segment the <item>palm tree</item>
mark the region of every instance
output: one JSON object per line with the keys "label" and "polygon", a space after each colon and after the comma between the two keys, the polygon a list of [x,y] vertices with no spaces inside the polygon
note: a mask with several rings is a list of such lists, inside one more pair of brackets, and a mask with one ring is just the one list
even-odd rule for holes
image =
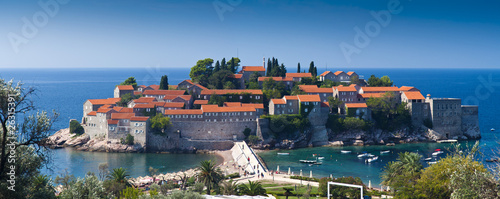
{"label": "palm tree", "polygon": [[52,181],[47,175],[43,175],[39,174],[33,178],[32,185],[30,189],[31,195],[32,193],[31,198],[56,198],[55,195],[55,190],[53,186]]}
{"label": "palm tree", "polygon": [[391,162],[387,164],[382,174],[383,183],[384,185],[393,187],[395,192],[399,187],[410,185],[414,185],[419,177],[423,166],[420,160],[422,156],[416,153],[404,152],[406,153],[400,153],[397,161]]}
{"label": "palm tree", "polygon": [[211,188],[215,185],[219,184],[219,183],[223,178],[222,172],[221,172],[220,168],[216,167],[215,163],[210,160],[206,161],[202,161],[197,169],[199,172],[197,175],[199,179],[202,183],[204,183],[207,188],[207,194],[210,195]]}
{"label": "palm tree", "polygon": [[259,182],[253,182],[249,180],[249,183],[247,184],[241,184],[239,188],[240,188],[240,192],[246,195],[254,196],[259,195],[264,195],[266,194],[266,190],[263,188],[261,183]]}
{"label": "palm tree", "polygon": [[230,181],[225,181],[222,183],[223,191],[223,195],[236,195],[237,193],[238,185],[239,187],[238,183],[233,181],[234,180],[228,180]]}
{"label": "palm tree", "polygon": [[129,175],[126,170],[125,168],[119,167],[121,168],[116,168],[111,171],[108,175],[107,178],[113,181],[120,183],[124,183],[128,186],[129,184],[126,178],[130,176]]}

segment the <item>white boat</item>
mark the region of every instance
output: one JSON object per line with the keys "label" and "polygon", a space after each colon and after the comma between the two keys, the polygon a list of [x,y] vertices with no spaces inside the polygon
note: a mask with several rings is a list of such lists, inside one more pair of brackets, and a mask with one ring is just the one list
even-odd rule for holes
{"label": "white boat", "polygon": [[345,150],[341,150],[341,153],[345,154],[353,152],[351,151]]}
{"label": "white boat", "polygon": [[378,158],[378,156],[377,156],[367,159],[367,163],[368,161],[369,163],[377,160]]}
{"label": "white boat", "polygon": [[438,163],[435,161],[432,162],[428,162],[429,165]]}
{"label": "white boat", "polygon": [[495,131],[495,129],[493,128],[491,128],[490,131]]}
{"label": "white boat", "polygon": [[385,150],[387,151],[380,151],[380,154],[390,153],[390,150]]}
{"label": "white boat", "polygon": [[326,157],[317,157],[318,160],[322,160]]}
{"label": "white boat", "polygon": [[366,157],[370,155],[367,153],[362,153],[364,154],[360,154],[356,157],[361,158]]}
{"label": "white boat", "polygon": [[315,160],[314,160],[299,160],[299,162],[304,163],[311,163],[309,164],[314,163],[318,162]]}
{"label": "white boat", "polygon": [[425,158],[425,161],[428,161],[432,159],[430,156],[429,158]]}
{"label": "white boat", "polygon": [[289,153],[277,153],[277,155],[289,155]]}
{"label": "white boat", "polygon": [[371,157],[375,157],[375,155],[369,154],[368,153],[368,157],[373,158]]}
{"label": "white boat", "polygon": [[436,156],[441,154],[444,152],[440,151],[435,151],[437,152],[433,152],[432,155],[432,156]]}

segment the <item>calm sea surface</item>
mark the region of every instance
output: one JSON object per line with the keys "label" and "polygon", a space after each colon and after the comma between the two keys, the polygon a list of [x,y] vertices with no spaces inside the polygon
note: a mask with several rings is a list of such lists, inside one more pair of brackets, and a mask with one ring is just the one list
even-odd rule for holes
{"label": "calm sea surface", "polygon": [[[113,90],[115,86],[130,76],[135,76],[139,84],[159,84],[160,75],[168,75],[170,84],[176,84],[183,80],[188,78],[189,68],[173,69],[151,67],[134,69],[0,69],[0,78],[19,80],[38,89],[38,95],[33,98],[40,109],[57,111],[61,114],[58,121],[54,125],[54,132],[58,129],[67,128],[70,117],[79,120],[82,116],[82,106],[86,99],[93,99],[113,97]],[[335,69],[328,70],[352,70],[368,79],[371,74],[378,76],[387,75],[394,81],[396,86],[414,86],[421,90],[423,95],[430,94],[434,97],[451,97],[462,98],[462,104],[472,104],[479,105],[479,119],[482,136],[480,142],[485,159],[493,155],[492,151],[497,149],[499,140],[496,135],[500,128],[498,121],[500,117],[500,109],[498,105],[500,97],[500,70],[494,69],[368,69],[364,68],[354,69]],[[395,159],[398,152],[407,151],[417,151],[425,157],[429,157],[436,148],[445,149],[450,144],[433,144],[412,144],[398,145],[394,147],[379,146],[359,147],[342,147],[346,150],[352,150],[353,154],[340,154],[341,148],[322,147],[301,149],[290,151],[290,156],[277,156],[275,151],[260,153],[270,169],[275,169],[280,164],[282,170],[287,170],[289,166],[293,172],[298,173],[302,168],[304,175],[309,175],[309,170],[313,170],[313,175],[317,177],[330,175],[339,176],[359,176],[366,182],[370,179],[375,186],[380,182],[379,176],[381,170],[386,163]],[[141,154],[103,153],[74,151],[70,149],[53,150],[54,163],[54,172],[44,170],[44,172],[54,176],[65,169],[76,176],[82,176],[89,171],[96,172],[99,163],[108,162],[111,168],[120,167],[125,167],[130,171],[132,176],[147,175],[147,168],[151,167],[159,168],[161,172],[170,172],[193,167],[201,160],[218,158],[212,155]],[[366,151],[378,155],[380,150],[391,150],[391,153],[379,156],[379,161],[370,164],[366,164],[356,157],[356,153]],[[319,154],[325,157],[323,164],[312,166],[298,163],[300,159],[313,159],[312,154]],[[491,128],[499,129],[491,133]],[[325,71],[320,69],[319,73]]]}

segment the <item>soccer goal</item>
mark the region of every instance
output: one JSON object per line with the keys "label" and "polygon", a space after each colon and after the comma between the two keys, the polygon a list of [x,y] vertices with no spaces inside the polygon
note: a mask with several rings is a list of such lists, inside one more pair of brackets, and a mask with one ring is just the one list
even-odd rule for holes
{"label": "soccer goal", "polygon": [[348,184],[344,183],[332,182],[328,182],[327,197],[329,199],[331,197],[330,192],[330,187],[331,185],[342,186],[357,188],[360,188],[361,192],[361,199],[363,199],[363,186],[359,185]]}

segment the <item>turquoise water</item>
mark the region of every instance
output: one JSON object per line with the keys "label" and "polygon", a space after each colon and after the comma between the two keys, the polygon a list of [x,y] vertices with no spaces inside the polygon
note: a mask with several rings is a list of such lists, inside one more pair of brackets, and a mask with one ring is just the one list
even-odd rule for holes
{"label": "turquoise water", "polygon": [[97,174],[99,171],[97,166],[101,163],[108,163],[110,169],[121,167],[126,168],[131,177],[135,177],[149,175],[148,171],[149,167],[157,168],[160,173],[175,172],[182,170],[186,170],[198,166],[200,161],[205,160],[213,160],[218,162],[222,162],[222,158],[212,154],[168,154],[146,153],[116,153],[94,152],[87,152],[77,151],[72,148],[60,149],[52,150],[53,164],[50,165],[52,170],[44,169],[41,171],[54,177],[66,171],[78,177],[82,177],[89,171]]}
{"label": "turquoise water", "polygon": [[[170,84],[176,84],[185,79],[189,78],[189,68],[167,68],[148,67],[144,68],[122,69],[0,69],[0,78],[22,80],[28,86],[35,86],[38,90],[38,94],[34,99],[37,106],[45,110],[50,110],[54,109],[61,114],[58,121],[54,123],[53,132],[68,127],[69,118],[80,120],[82,116],[82,106],[86,99],[95,99],[112,97],[114,86],[131,76],[135,76],[139,84],[158,84],[162,75],[168,75]],[[332,71],[341,70],[354,71],[368,79],[371,74],[378,76],[387,75],[393,80],[396,86],[414,86],[421,90],[423,95],[430,94],[434,97],[455,97],[463,99],[462,103],[479,105],[479,120],[482,136],[480,141],[482,153],[488,158],[493,155],[492,151],[498,149],[498,139],[500,111],[498,104],[500,97],[500,70],[496,69],[412,69],[328,68]],[[275,169],[277,165],[282,165],[282,170],[289,165],[296,173],[302,167],[304,175],[308,175],[310,168],[317,169],[312,173],[316,176],[358,176],[365,180],[371,179],[373,184],[378,184],[379,174],[386,162],[395,160],[397,151],[419,151],[427,155],[436,148],[442,148],[448,144],[406,144],[387,148],[393,150],[392,154],[381,156],[378,162],[367,164],[357,159],[354,155],[341,155],[338,148],[311,148],[292,150],[290,157],[276,156],[275,151],[261,154],[271,170]],[[56,172],[43,171],[48,174],[54,175],[66,169],[76,176],[82,176],[89,171],[96,172],[98,164],[102,162],[109,162],[110,168],[119,167],[129,168],[132,176],[146,175],[149,167],[159,168],[161,172],[171,172],[192,167],[202,160],[216,158],[211,155],[145,154],[99,153],[74,151],[70,149],[54,150],[53,157],[56,163],[49,166]],[[309,157],[314,153],[325,156],[325,164],[311,167],[299,164],[297,160]],[[375,154],[380,150],[386,150],[385,146],[372,146],[368,147],[352,147],[353,152],[371,151]],[[492,128],[498,129],[494,133],[488,130]],[[320,69],[317,73],[321,73],[325,70]]]}
{"label": "turquoise water", "polygon": [[[359,177],[367,184],[370,179],[373,187],[380,184],[380,174],[384,167],[388,162],[396,160],[399,152],[416,152],[423,156],[422,161],[424,166],[428,166],[427,162],[423,159],[430,157],[435,161],[447,155],[451,149],[451,143],[420,143],[416,144],[404,144],[392,146],[367,146],[325,147],[307,148],[292,150],[277,150],[261,152],[259,154],[264,160],[270,170],[276,170],[279,164],[281,172],[287,172],[289,167],[293,173],[299,175],[301,168],[304,176],[309,176],[311,169],[314,177],[326,177],[331,175],[335,177],[352,176]],[[357,155],[364,152],[368,152],[379,157],[376,161],[370,163],[366,163],[364,158],[358,158]],[[312,160],[316,160],[313,156],[314,153],[325,158],[318,161],[323,163],[320,165],[312,165],[298,162],[305,159]],[[437,149],[442,149],[444,153],[435,157],[431,155]],[[461,142],[461,146],[473,145],[475,142]],[[342,154],[339,150],[346,150],[353,151],[349,154]],[[390,152],[382,155],[380,151],[390,150]],[[277,155],[278,152],[283,153],[288,153],[291,155]]]}

